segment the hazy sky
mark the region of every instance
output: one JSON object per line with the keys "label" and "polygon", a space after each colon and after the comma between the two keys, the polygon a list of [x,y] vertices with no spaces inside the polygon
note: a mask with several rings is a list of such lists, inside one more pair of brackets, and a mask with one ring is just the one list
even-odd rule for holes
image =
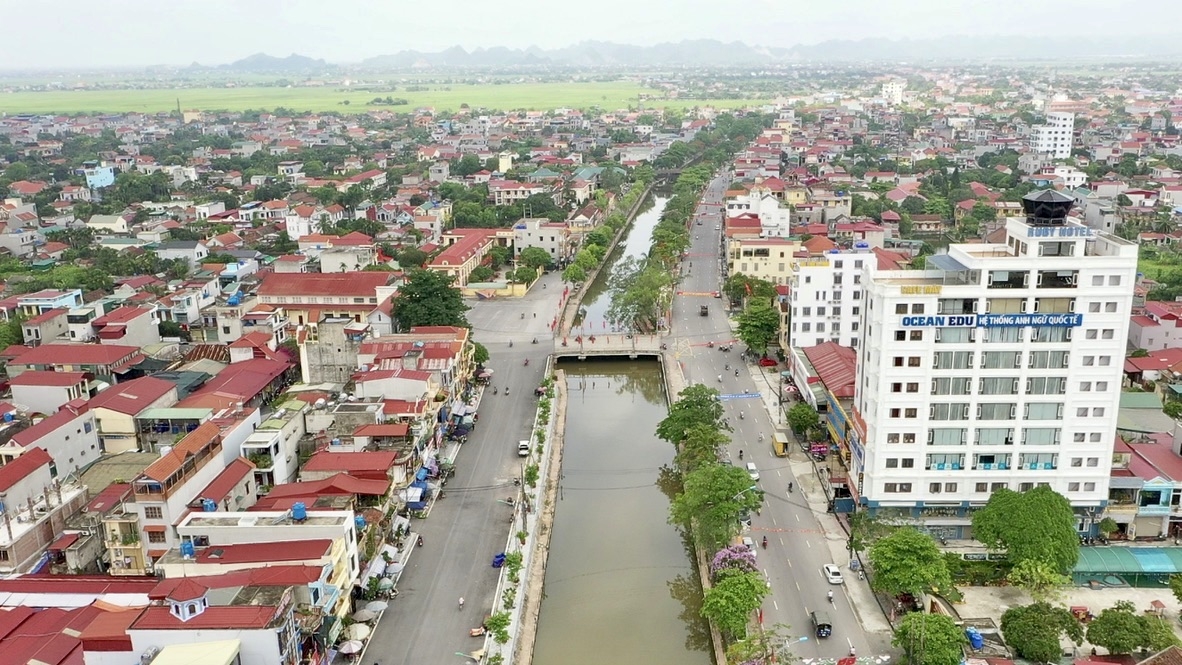
{"label": "hazy sky", "polygon": [[788,46],[834,38],[915,38],[934,35],[1058,34],[1081,36],[1119,32],[1144,33],[1176,32],[1176,21],[1157,21],[1153,17],[1181,16],[1175,0],[1140,0],[1132,10],[1110,0],[618,0],[531,1],[501,0],[195,0],[0,0],[0,16],[7,28],[0,42],[0,69],[17,69],[202,63],[223,64],[261,51],[275,56],[297,53],[336,62],[351,62],[404,49],[438,50],[458,44],[466,48],[497,46],[554,48],[589,39],[644,45],[700,37],[743,41],[755,45]]}

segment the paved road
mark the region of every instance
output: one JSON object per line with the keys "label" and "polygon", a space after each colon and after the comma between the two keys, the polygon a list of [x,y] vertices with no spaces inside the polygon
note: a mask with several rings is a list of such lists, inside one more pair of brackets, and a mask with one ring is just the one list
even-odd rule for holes
{"label": "paved road", "polygon": [[[562,289],[558,275],[546,275],[547,289],[539,286],[524,298],[472,303],[468,316],[474,327],[474,337],[488,348],[491,358],[487,366],[494,370],[491,385],[482,395],[477,426],[456,458],[457,473],[446,486],[446,497],[435,504],[428,519],[413,521],[412,528],[423,535],[424,547],[415,549],[397,585],[399,593],[383,616],[367,648],[362,665],[380,664],[461,662],[454,654],[473,651],[483,645],[483,640],[468,635],[490,612],[498,571],[489,565],[494,554],[505,550],[513,510],[501,501],[518,492],[511,481],[521,473],[516,442],[528,438],[536,404],[532,391],[542,379],[546,356],[552,348],[548,326],[556,311]],[[461,595],[466,601],[463,611],[457,609]],[[511,390],[509,398],[502,393],[507,385]]]}
{"label": "paved road", "polygon": [[[734,430],[728,453],[735,464],[755,463],[760,473],[759,487],[765,492],[765,508],[754,519],[750,534],[757,542],[767,535],[769,547],[756,553],[759,566],[771,584],[772,592],[764,606],[764,625],[789,624],[793,636],[811,635],[809,640],[791,646],[792,653],[805,658],[835,658],[847,655],[851,643],[860,654],[871,655],[871,640],[880,653],[885,646],[880,638],[868,639],[854,614],[846,588],[828,584],[820,569],[825,563],[845,564],[845,559],[835,562],[826,535],[813,510],[825,511],[825,504],[810,506],[786,458],[774,457],[770,441],[775,427],[761,399],[724,399],[724,409]],[[677,297],[673,308],[675,352],[689,383],[704,383],[729,396],[770,390],[767,380],[754,381],[760,370],[742,365],[740,342],[732,352],[721,352],[717,346],[734,338],[722,300],[696,294]],[[692,245],[683,267],[682,292],[708,293],[721,289],[721,204],[728,179],[718,178],[708,186],[692,229]],[[809,611],[828,611],[834,624],[832,637],[822,641],[812,637]],[[710,307],[709,316],[701,317],[698,309],[703,303]],[[846,568],[846,584],[859,584]],[[826,591],[835,591],[835,604],[828,604]],[[797,489],[789,495],[786,488],[791,481]],[[862,612],[879,612],[877,607],[862,608]],[[716,348],[705,346],[712,340]]]}

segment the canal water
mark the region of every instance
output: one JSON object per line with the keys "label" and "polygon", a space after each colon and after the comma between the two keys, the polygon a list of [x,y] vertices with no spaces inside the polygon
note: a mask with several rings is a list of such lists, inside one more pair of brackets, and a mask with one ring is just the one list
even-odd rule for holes
{"label": "canal water", "polygon": [[[671,445],[655,437],[656,426],[668,411],[660,366],[652,361],[564,361],[560,367],[567,373],[567,408],[562,474],[544,585],[534,657],[538,665],[602,665],[606,663],[644,663],[648,665],[708,665],[712,662],[708,626],[700,617],[702,591],[687,541],[668,521],[669,500],[677,488],[677,477],[669,471],[675,453]],[[640,214],[612,260],[644,254],[667,198],[656,197],[653,204]],[[608,267],[586,297],[587,326],[602,321],[611,299],[607,283]]]}
{"label": "canal water", "polygon": [[596,279],[588,289],[582,303],[583,309],[581,316],[576,316],[573,328],[574,334],[603,334],[609,332],[610,325],[606,320],[606,314],[611,304],[611,299],[609,291],[611,270],[612,266],[623,257],[640,257],[646,255],[650,248],[653,231],[660,220],[660,216],[669,199],[668,195],[650,195],[635,218],[626,235],[620,242],[610,259],[611,264],[599,273]]}

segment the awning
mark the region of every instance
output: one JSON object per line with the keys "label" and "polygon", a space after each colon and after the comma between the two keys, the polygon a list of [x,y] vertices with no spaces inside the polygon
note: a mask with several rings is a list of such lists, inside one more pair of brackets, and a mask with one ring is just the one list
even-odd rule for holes
{"label": "awning", "polygon": [[152,533],[165,533],[167,530],[167,526],[161,525],[147,525],[143,527],[145,532]]}
{"label": "awning", "polygon": [[50,551],[63,551],[67,549],[79,539],[80,534],[76,533],[68,533],[63,535],[53,542],[47,549]]}
{"label": "awning", "polygon": [[421,501],[424,488],[412,486],[404,490],[403,493],[406,503],[415,503]]}

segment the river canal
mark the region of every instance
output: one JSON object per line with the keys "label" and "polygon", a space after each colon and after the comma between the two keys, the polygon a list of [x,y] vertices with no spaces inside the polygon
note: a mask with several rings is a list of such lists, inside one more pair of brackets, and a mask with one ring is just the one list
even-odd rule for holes
{"label": "river canal", "polygon": [[[709,665],[711,661],[708,625],[700,618],[701,590],[689,548],[679,531],[667,523],[669,498],[677,482],[664,469],[673,462],[673,447],[654,436],[657,423],[668,413],[660,366],[653,361],[564,361],[568,397],[562,475],[544,586],[534,658],[538,665],[601,665],[605,663],[644,663],[648,665]],[[638,216],[613,258],[644,255],[667,197],[655,197],[653,204]],[[585,299],[587,332],[601,325],[610,302],[607,280],[610,265]]]}

